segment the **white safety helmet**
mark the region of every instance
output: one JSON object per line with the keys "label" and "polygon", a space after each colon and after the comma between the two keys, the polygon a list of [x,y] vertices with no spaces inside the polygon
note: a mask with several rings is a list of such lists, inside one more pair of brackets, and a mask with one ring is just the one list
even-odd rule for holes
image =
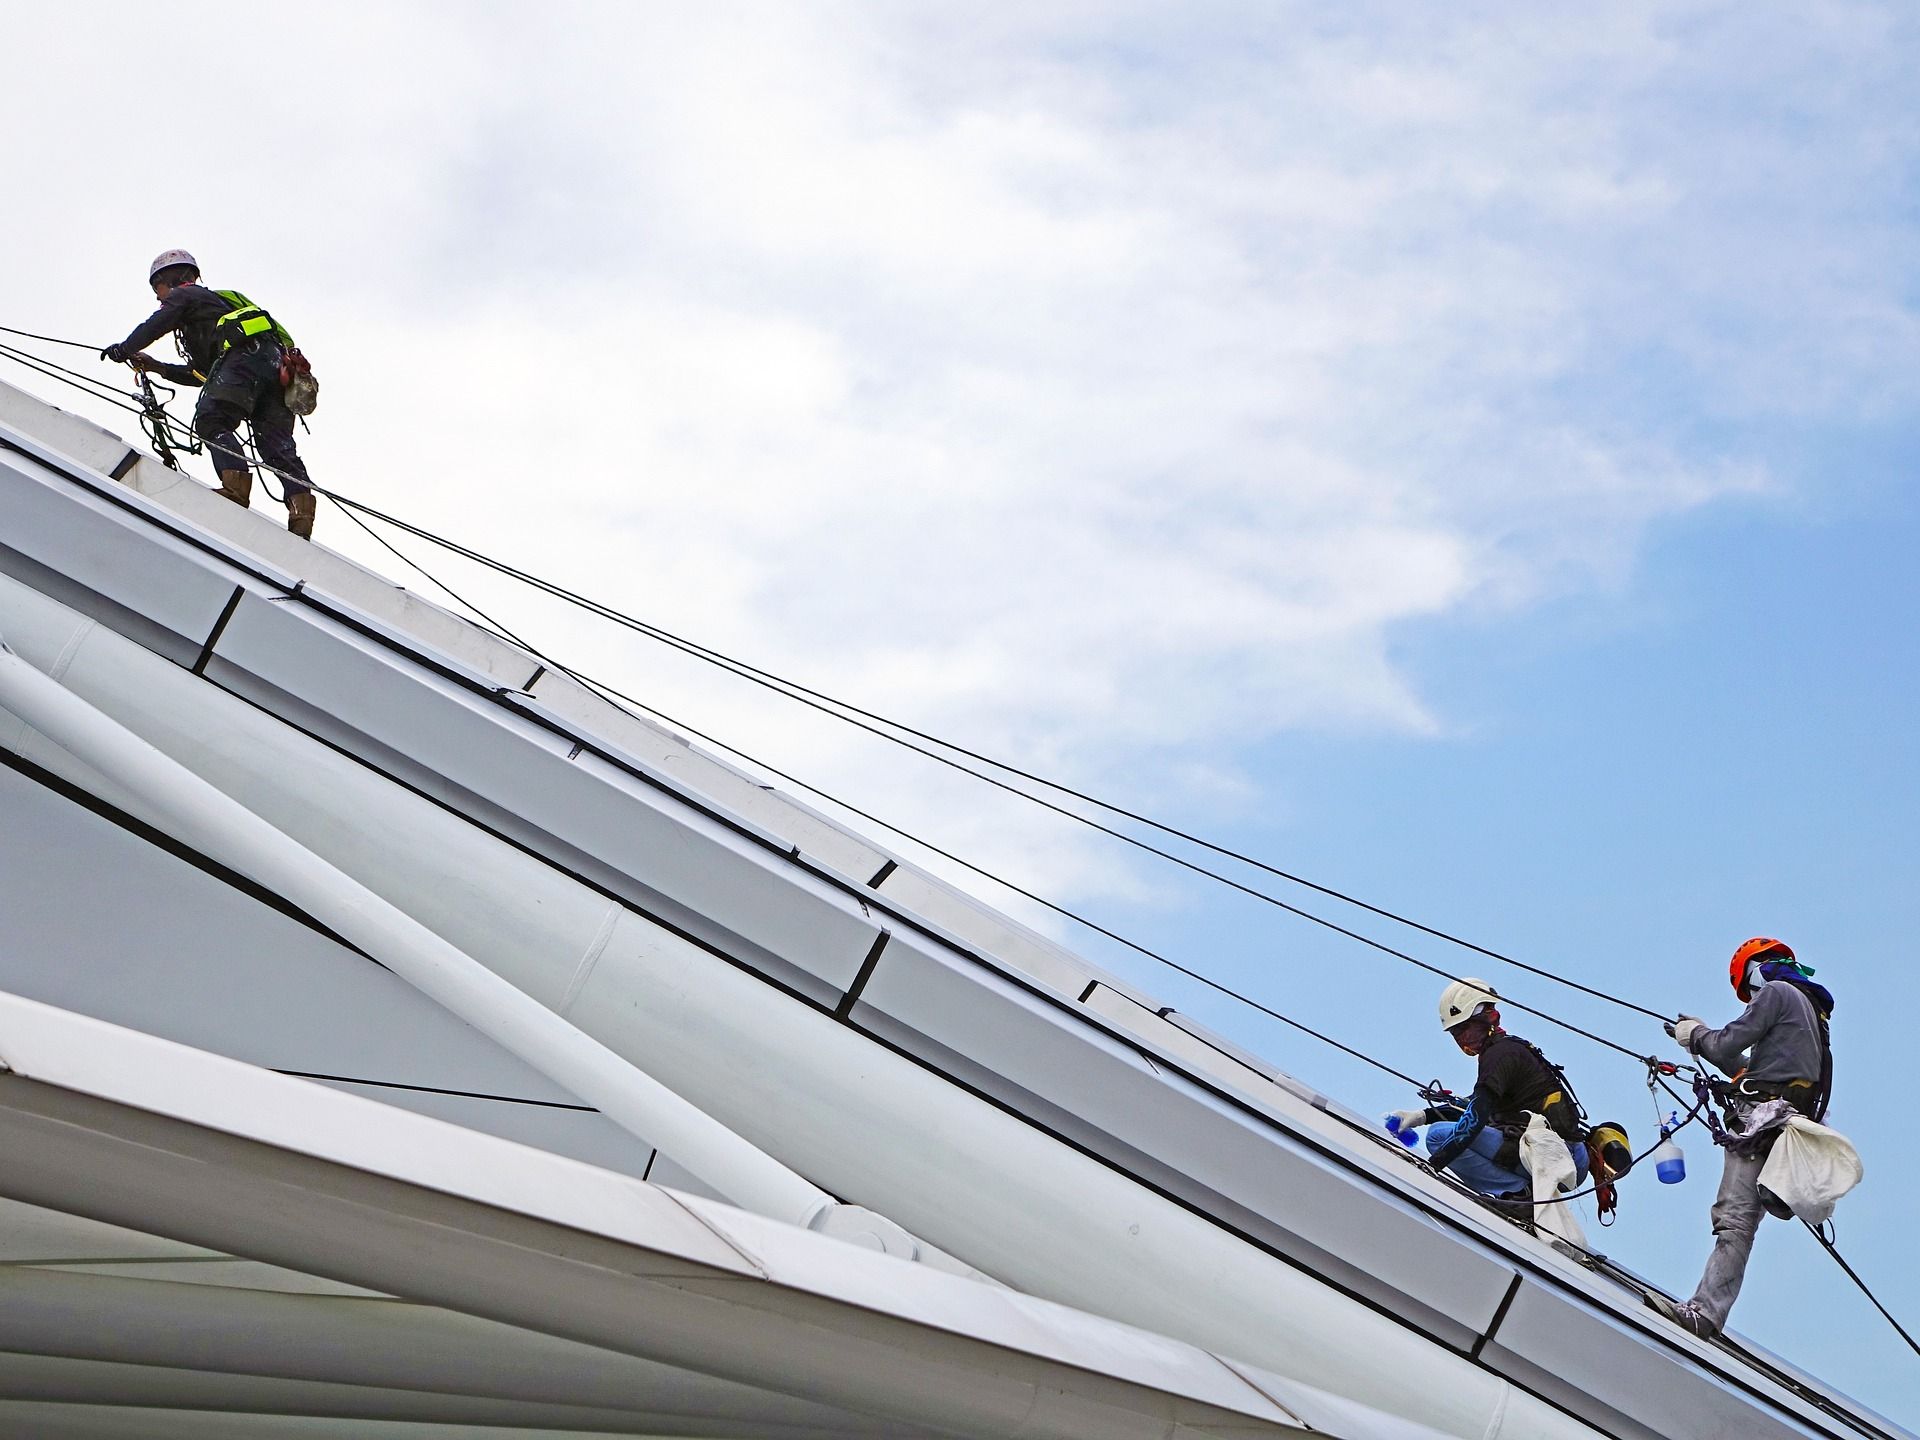
{"label": "white safety helmet", "polygon": [[1449,983],[1439,999],[1439,1014],[1443,1030],[1449,1031],[1470,1019],[1482,1009],[1497,1004],[1499,998],[1486,981],[1469,977]]}
{"label": "white safety helmet", "polygon": [[149,272],[149,284],[163,270],[179,265],[192,266],[197,272],[199,268],[193,255],[185,249],[176,249],[163,250],[151,262]]}

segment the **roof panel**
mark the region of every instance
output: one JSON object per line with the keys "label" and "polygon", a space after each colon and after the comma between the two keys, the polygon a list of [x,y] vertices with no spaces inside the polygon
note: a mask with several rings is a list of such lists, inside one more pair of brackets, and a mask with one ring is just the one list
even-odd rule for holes
{"label": "roof panel", "polygon": [[[891,1042],[919,1056],[929,1073],[946,1074],[994,1098],[1005,1112],[1040,1126],[1076,1127],[1080,1145],[1102,1144],[1115,1169],[1163,1187],[1169,1180],[1187,1187],[1195,1212],[1243,1229],[1263,1212],[1250,1198],[1271,1168],[1315,1155],[1339,1161],[1337,1187],[1315,1190],[1307,1169],[1274,1200],[1288,1234],[1312,1232],[1323,1255],[1312,1263],[1330,1274],[1388,1272],[1396,1252],[1378,1229],[1392,1213],[1417,1214],[1434,1232],[1427,1249],[1467,1268],[1516,1269],[1528,1277],[1481,1364],[1501,1366],[1535,1390],[1546,1391],[1554,1346],[1575,1346],[1583,1325],[1623,1340],[1614,1362],[1627,1401],[1648,1366],[1677,1365],[1695,1372],[1702,1425],[1739,1427],[1750,1410],[1780,1418],[1798,1405],[1758,1360],[1748,1363],[1733,1351],[1684,1345],[1648,1316],[1633,1313],[1634,1296],[1584,1272],[1413,1173],[1393,1153],[1382,1159],[1377,1137],[1358,1135],[1277,1074],[1264,1073],[1274,1093],[1262,1094],[1263,1069],[1201,1035],[1178,1034],[1178,1018],[1075,1015],[1062,1006],[1041,1007],[999,970],[1047,969],[1046,982],[1057,998],[1073,989],[1059,982],[1083,963],[1072,956],[1023,953],[1017,933],[960,906],[950,914],[919,914],[900,900],[912,891],[930,912],[942,904],[936,887],[895,879],[901,867],[880,886],[878,923],[856,935],[872,935],[884,923],[896,933],[873,974],[861,1019],[892,1027]],[[540,812],[539,796],[497,777],[554,768],[553,733],[572,723],[556,711],[519,701],[528,723],[546,723],[546,739],[468,703],[501,675],[495,643],[457,634],[444,658],[432,654],[432,642],[396,631],[391,589],[357,579],[343,560],[266,535],[260,518],[219,512],[216,501],[203,518],[228,537],[254,529],[263,554],[310,559],[314,570],[332,567],[385,618],[349,629],[362,656],[395,676],[396,713],[406,721],[382,733],[381,706],[364,706],[350,727],[372,755],[382,745],[391,761],[417,767],[422,780],[472,808],[473,819],[522,825],[536,838],[567,827],[567,815]],[[782,889],[809,896],[840,895],[852,913],[866,898],[786,861],[779,826],[760,823],[774,807],[771,801],[753,817],[736,816],[729,830],[757,853],[734,856],[756,868],[756,881],[736,895],[693,890],[681,911],[692,924],[715,924],[705,907],[748,914],[762,906],[774,945],[729,921],[711,931],[717,948],[736,963],[755,967],[754,946],[766,951],[807,944],[805,909]],[[659,800],[684,779],[645,794],[629,762],[610,752],[573,769],[608,768],[596,781],[625,798],[585,827],[586,840],[564,844],[602,867],[595,883],[622,877],[651,887],[661,875],[673,880],[674,843],[691,836],[705,844],[703,825],[719,821],[719,807],[694,796],[654,844],[595,859],[594,839],[617,851],[619,826]],[[282,695],[302,694],[310,719],[353,708],[364,698],[348,669],[292,666],[269,687]],[[487,753],[487,766],[438,737],[449,700],[511,738]],[[338,660],[341,626],[321,613],[330,602],[276,602],[275,624],[303,625],[302,645],[324,635]],[[1402,1307],[1403,1317],[1428,1334],[1436,1333],[1434,1316],[1468,1296],[1461,1317],[1484,1314],[1484,1300],[1468,1283],[1433,1306]],[[818,983],[815,1000],[830,1004],[846,974],[846,946],[829,946],[827,965],[795,968]],[[220,564],[162,537],[143,562],[163,568]],[[97,604],[90,612],[165,655],[166,636],[140,630],[141,619]],[[1410,1272],[1389,1277],[1397,1296],[1417,1295],[1422,1285],[1456,1283]],[[198,488],[171,482],[181,513],[207,510]],[[590,975],[602,998],[619,1004],[614,974]],[[1542,1305],[1537,1328],[1521,1325],[1523,1302]],[[588,726],[576,733],[582,756],[592,756],[596,742]],[[1110,1081],[1111,1095],[1088,1084],[1082,1068]],[[1811,1422],[1819,1433],[1843,1434],[1829,1417]],[[428,668],[437,665],[458,674],[454,686]],[[1126,1036],[1124,1043],[1091,1027],[1098,1023]],[[489,657],[484,665],[462,658],[475,649]],[[1587,1373],[1570,1361],[1560,1368],[1569,1377]],[[910,974],[909,960],[917,956],[931,964]],[[1386,1162],[1396,1160],[1407,1175],[1393,1174]],[[559,811],[584,803],[576,793]],[[452,619],[434,611],[443,630]],[[1104,978],[1085,965],[1090,981]],[[1215,1054],[1193,1048],[1196,1038]]]}

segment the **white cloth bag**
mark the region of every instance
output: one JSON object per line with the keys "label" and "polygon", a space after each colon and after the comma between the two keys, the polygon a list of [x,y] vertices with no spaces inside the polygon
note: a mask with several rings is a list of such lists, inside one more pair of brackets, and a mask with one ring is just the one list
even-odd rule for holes
{"label": "white cloth bag", "polygon": [[1588,1247],[1584,1230],[1571,1202],[1552,1199],[1563,1190],[1570,1191],[1577,1187],[1577,1167],[1566,1141],[1548,1126],[1543,1116],[1530,1112],[1527,1128],[1519,1139],[1520,1160],[1531,1180],[1534,1205],[1533,1222],[1537,1231],[1556,1237],[1584,1250]]}
{"label": "white cloth bag", "polygon": [[1785,1203],[1800,1220],[1818,1226],[1830,1217],[1838,1200],[1860,1182],[1865,1171],[1856,1150],[1844,1135],[1796,1113],[1784,1122],[1758,1177],[1758,1184]]}

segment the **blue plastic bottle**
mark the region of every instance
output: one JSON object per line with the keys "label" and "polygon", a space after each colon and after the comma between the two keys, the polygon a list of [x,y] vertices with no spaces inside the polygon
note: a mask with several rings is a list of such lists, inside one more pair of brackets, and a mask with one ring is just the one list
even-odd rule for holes
{"label": "blue plastic bottle", "polygon": [[1411,1127],[1402,1128],[1398,1117],[1389,1115],[1385,1121],[1385,1127],[1388,1133],[1394,1136],[1406,1147],[1413,1148],[1418,1142],[1418,1135],[1416,1129]]}
{"label": "blue plastic bottle", "polygon": [[[1652,1153],[1658,1179],[1664,1184],[1676,1184],[1682,1182],[1686,1175],[1684,1152],[1672,1141],[1670,1128],[1664,1125],[1661,1129],[1661,1142]],[[1670,1118],[1677,1121],[1677,1114]]]}

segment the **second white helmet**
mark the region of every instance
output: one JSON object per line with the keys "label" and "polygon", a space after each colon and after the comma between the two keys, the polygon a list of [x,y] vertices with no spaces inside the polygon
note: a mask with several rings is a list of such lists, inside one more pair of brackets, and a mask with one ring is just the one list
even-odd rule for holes
{"label": "second white helmet", "polygon": [[151,262],[149,270],[149,284],[162,271],[176,265],[191,265],[197,272],[199,268],[197,262],[191,253],[183,249],[169,249],[161,252]]}
{"label": "second white helmet", "polygon": [[1448,1031],[1470,1019],[1483,1008],[1498,1004],[1499,997],[1486,981],[1470,977],[1448,983],[1440,998],[1439,1011],[1442,1028]]}

